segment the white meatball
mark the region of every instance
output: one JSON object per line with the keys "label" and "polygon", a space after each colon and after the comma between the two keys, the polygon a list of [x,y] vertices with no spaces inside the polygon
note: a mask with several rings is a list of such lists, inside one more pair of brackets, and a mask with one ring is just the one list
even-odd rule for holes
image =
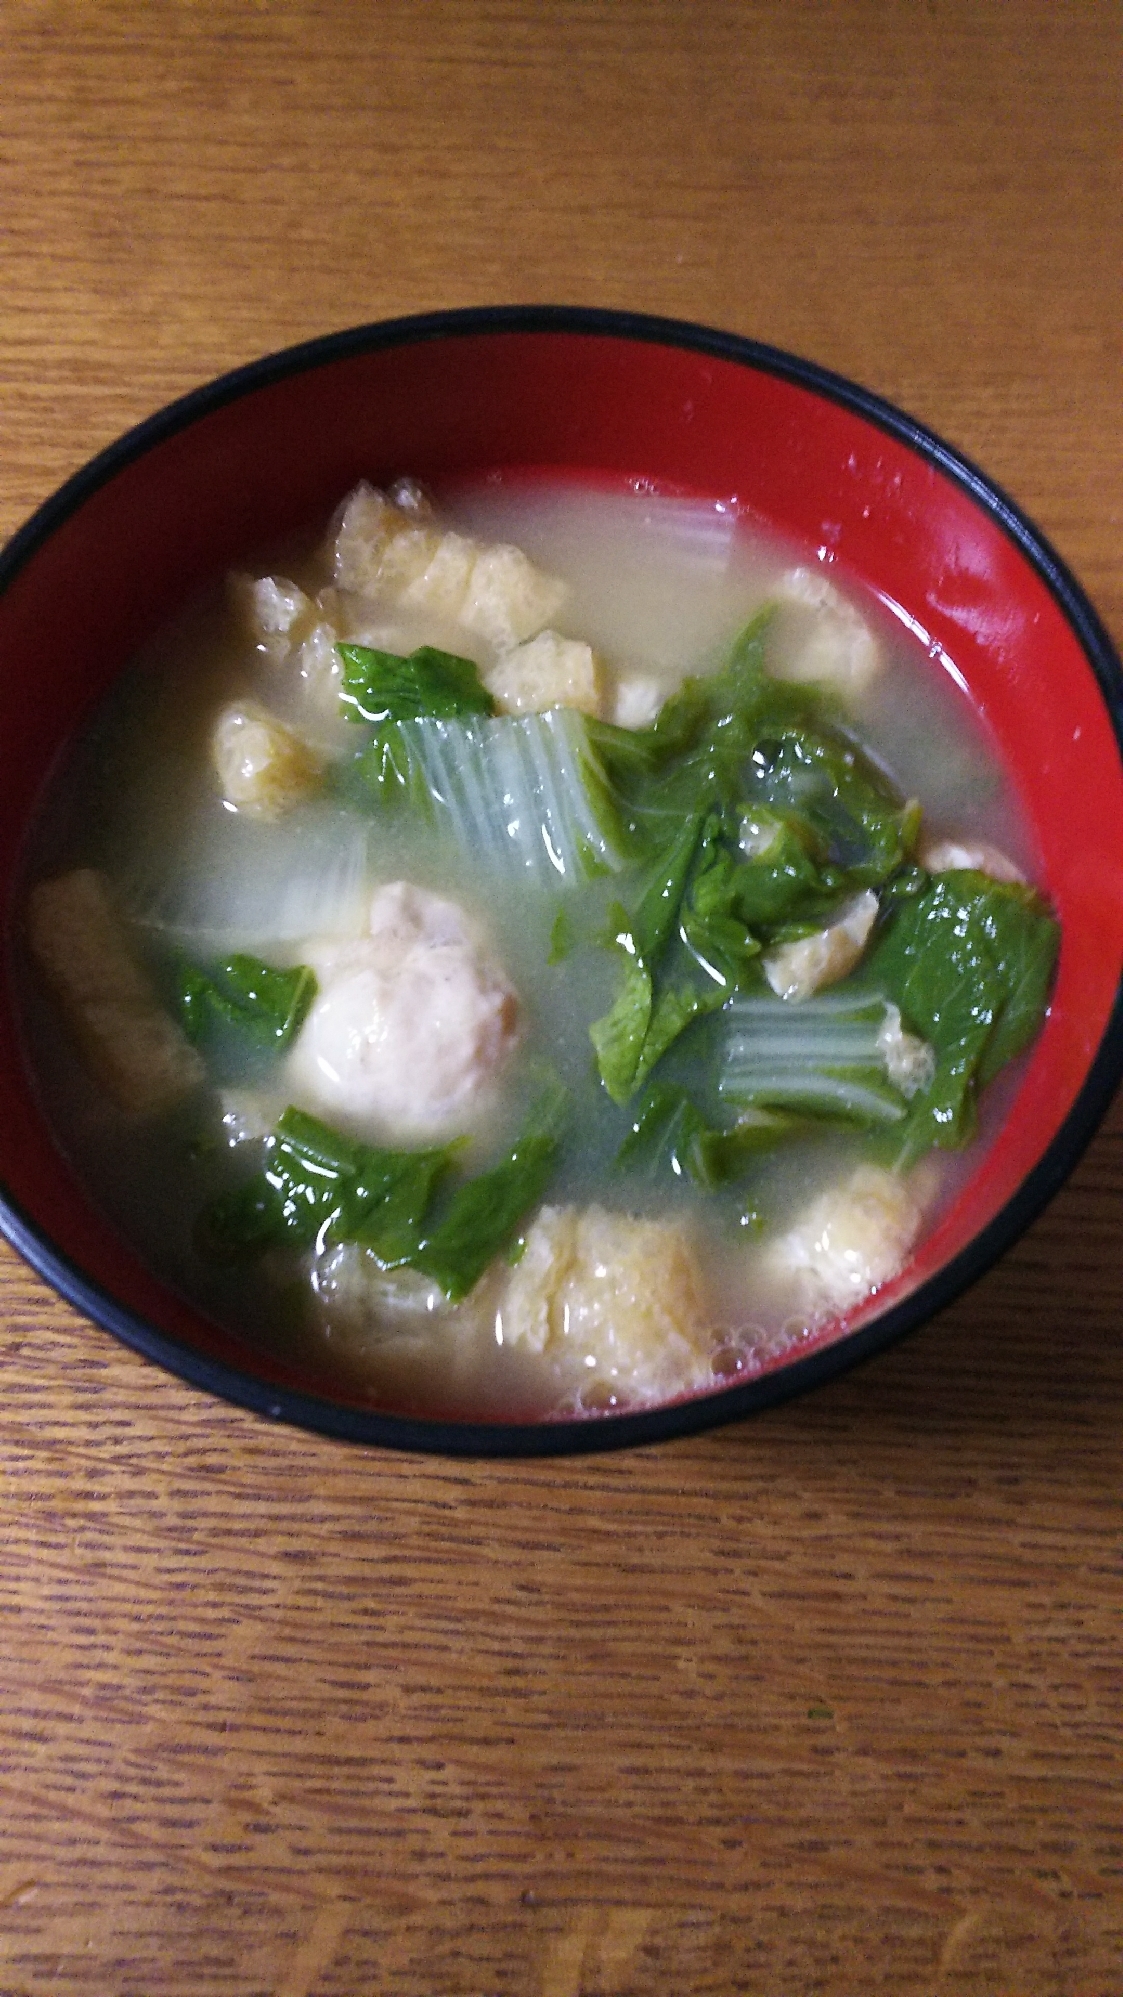
{"label": "white meatball", "polygon": [[301,954],[316,972],[320,989],[288,1062],[289,1080],[296,1102],[380,1143],[448,1137],[466,1129],[486,1107],[499,1072],[515,1043],[518,1021],[517,996],[458,906],[403,881],[379,889],[371,905],[368,934],[352,941],[308,943]]}

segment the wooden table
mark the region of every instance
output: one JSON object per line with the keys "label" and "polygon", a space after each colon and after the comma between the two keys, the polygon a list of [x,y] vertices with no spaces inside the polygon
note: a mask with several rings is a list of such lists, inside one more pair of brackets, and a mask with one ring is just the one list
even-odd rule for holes
{"label": "wooden table", "polygon": [[[59,1303],[10,1251],[0,1256],[4,1389],[0,1413],[0,1992],[193,1997],[581,1997],[803,1997],[1115,1997],[1123,1987],[1123,1795],[1120,1783],[1123,1116],[1114,1115],[1053,1207],[995,1273],[906,1345],[816,1397],[729,1431],[617,1458],[500,1466],[380,1455],[273,1428],[166,1379]],[[423,308],[498,300],[586,302],[692,317],[774,341],[876,386],[985,464],[1057,541],[1121,636],[1119,82],[1123,19],[1117,1],[542,0],[293,1],[0,0],[0,533],[124,427],[219,370],[329,328]]]}

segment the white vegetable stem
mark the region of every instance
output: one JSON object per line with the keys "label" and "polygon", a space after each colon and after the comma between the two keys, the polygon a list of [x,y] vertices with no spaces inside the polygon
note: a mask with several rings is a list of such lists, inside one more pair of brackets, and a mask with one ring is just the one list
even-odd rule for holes
{"label": "white vegetable stem", "polygon": [[555,886],[573,885],[595,873],[618,870],[626,857],[614,831],[604,775],[591,747],[582,715],[561,707],[543,713],[471,723],[424,718],[398,724],[403,745],[419,772],[432,803],[450,816],[458,843],[474,854],[486,855],[524,875]]}

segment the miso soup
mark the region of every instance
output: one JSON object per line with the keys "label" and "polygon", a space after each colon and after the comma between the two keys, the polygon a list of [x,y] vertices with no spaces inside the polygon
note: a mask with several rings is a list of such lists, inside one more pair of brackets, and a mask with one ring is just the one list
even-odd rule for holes
{"label": "miso soup", "polygon": [[905,1266],[1002,1106],[1002,1071],[1030,1045],[1048,1002],[1057,928],[1033,882],[1034,856],[992,748],[955,682],[883,608],[822,563],[719,504],[510,478],[429,496],[411,481],[351,493],[328,528],[217,584],[125,674],[46,799],[29,856],[22,987],[28,1056],[55,1132],[105,1209],[157,1272],[246,1339],[309,1362],[327,1387],[397,1411],[528,1420],[643,1406],[716,1389],[837,1331]]}

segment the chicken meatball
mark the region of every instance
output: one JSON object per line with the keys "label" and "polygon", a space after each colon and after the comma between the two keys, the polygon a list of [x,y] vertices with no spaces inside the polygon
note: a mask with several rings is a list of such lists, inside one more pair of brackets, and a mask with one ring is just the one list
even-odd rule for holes
{"label": "chicken meatball", "polygon": [[309,942],[301,954],[316,972],[320,990],[289,1059],[288,1082],[297,1103],[379,1143],[412,1142],[455,1135],[479,1119],[518,1036],[518,997],[460,906],[401,880],[380,889],[372,900],[367,934],[353,940]]}

